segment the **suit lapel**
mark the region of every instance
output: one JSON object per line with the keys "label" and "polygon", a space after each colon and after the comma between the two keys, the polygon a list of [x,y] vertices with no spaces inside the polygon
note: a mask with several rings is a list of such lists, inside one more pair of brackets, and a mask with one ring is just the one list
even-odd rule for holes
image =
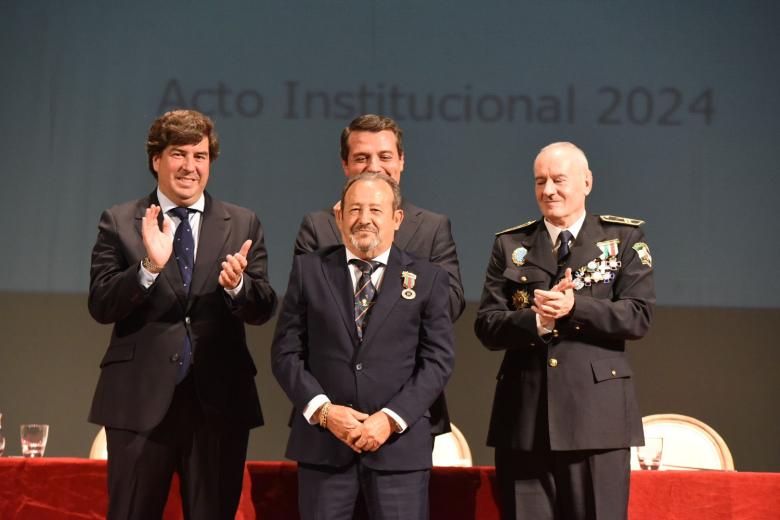
{"label": "suit lapel", "polygon": [[368,320],[367,330],[362,343],[361,351],[365,350],[390,314],[393,308],[400,298],[402,287],[401,271],[410,263],[408,257],[401,252],[397,246],[393,246],[382,279],[381,284]]}
{"label": "suit lapel", "polygon": [[203,214],[201,218],[197,249],[197,254],[193,274],[191,294],[197,294],[201,292],[206,282],[217,277],[219,272],[217,263],[224,259],[220,254],[223,250],[224,245],[230,236],[230,216],[222,205],[207,194]]}
{"label": "suit lapel", "polygon": [[525,260],[526,263],[534,265],[544,270],[553,276],[557,273],[557,262],[552,252],[553,247],[548,233],[543,221],[541,219],[536,225],[536,230],[523,244],[528,250]]}
{"label": "suit lapel", "polygon": [[354,295],[353,286],[346,261],[346,255],[344,247],[339,247],[323,258],[322,267],[324,277],[328,285],[339,313],[350,336],[354,346],[359,343],[354,317]]}
{"label": "suit lapel", "polygon": [[594,216],[588,215],[585,220],[578,236],[575,240],[567,264],[574,271],[600,256],[602,252],[595,244],[604,239],[602,231],[597,222],[598,217]]}
{"label": "suit lapel", "polygon": [[395,235],[394,242],[400,250],[406,250],[411,239],[416,232],[421,222],[420,218],[421,210],[414,205],[404,202],[401,209],[404,211],[404,218],[398,230]]}
{"label": "suit lapel", "polygon": [[336,222],[335,216],[332,209],[328,209],[327,212],[327,217],[328,227],[332,235],[332,241],[322,240],[320,242],[320,244],[342,244],[341,233]]}

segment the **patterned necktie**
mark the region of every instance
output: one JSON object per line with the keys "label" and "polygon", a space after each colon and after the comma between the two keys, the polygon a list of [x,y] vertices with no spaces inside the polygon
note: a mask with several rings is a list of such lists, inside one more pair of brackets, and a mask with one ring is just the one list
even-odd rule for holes
{"label": "patterned necktie", "polygon": [[[181,220],[174,235],[173,250],[182,278],[185,291],[189,295],[194,265],[194,251],[195,245],[191,227],[189,220],[189,214],[197,210],[181,207],[176,207],[169,211]],[[179,358],[179,368],[177,372],[176,384],[179,384],[186,376],[189,370],[192,358],[192,347],[189,335],[189,330],[187,330],[185,335],[183,348]]]}
{"label": "patterned necktie", "polygon": [[356,265],[361,272],[361,275],[356,285],[354,293],[354,314],[358,337],[362,341],[367,324],[368,316],[376,295],[376,288],[371,279],[371,275],[378,267],[382,265],[380,262],[355,259],[350,259],[349,264]]}

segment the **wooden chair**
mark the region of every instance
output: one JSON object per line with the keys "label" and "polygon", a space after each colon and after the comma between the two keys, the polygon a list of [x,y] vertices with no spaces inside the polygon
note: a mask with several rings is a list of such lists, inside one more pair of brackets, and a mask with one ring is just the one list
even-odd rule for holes
{"label": "wooden chair", "polygon": [[[663,449],[660,470],[735,470],[734,463],[731,453],[723,439],[714,429],[701,421],[688,416],[677,414],[656,414],[643,417],[644,434],[646,438],[659,437],[663,439]],[[636,448],[631,448],[631,469],[640,469],[636,453]]]}
{"label": "wooden chair", "polygon": [[455,425],[451,423],[451,432],[444,434],[435,437],[433,453],[433,466],[447,466],[470,467],[473,465],[471,452],[467,442],[463,434]]}
{"label": "wooden chair", "polygon": [[89,455],[89,459],[94,459],[107,460],[107,452],[106,437],[105,428],[101,427],[94,440],[91,447]]}

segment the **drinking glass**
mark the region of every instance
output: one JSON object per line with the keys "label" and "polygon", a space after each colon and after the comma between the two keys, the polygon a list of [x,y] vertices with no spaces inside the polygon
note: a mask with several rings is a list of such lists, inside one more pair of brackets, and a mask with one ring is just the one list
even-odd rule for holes
{"label": "drinking glass", "polygon": [[645,439],[645,445],[637,447],[637,456],[640,467],[644,470],[657,470],[660,468],[663,449],[663,438],[657,437],[649,437]]}
{"label": "drinking glass", "polygon": [[45,424],[24,424],[20,426],[20,432],[22,452],[22,456],[31,458],[42,457],[44,454],[47,442],[49,429],[49,425]]}

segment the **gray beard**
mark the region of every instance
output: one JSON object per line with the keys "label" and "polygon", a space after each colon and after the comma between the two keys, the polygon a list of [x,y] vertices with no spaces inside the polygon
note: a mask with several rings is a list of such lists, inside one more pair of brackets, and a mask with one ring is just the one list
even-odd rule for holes
{"label": "gray beard", "polygon": [[361,245],[356,237],[354,233],[350,233],[349,238],[352,245],[358,250],[364,253],[366,253],[375,249],[379,246],[380,242],[378,235],[367,245]]}

